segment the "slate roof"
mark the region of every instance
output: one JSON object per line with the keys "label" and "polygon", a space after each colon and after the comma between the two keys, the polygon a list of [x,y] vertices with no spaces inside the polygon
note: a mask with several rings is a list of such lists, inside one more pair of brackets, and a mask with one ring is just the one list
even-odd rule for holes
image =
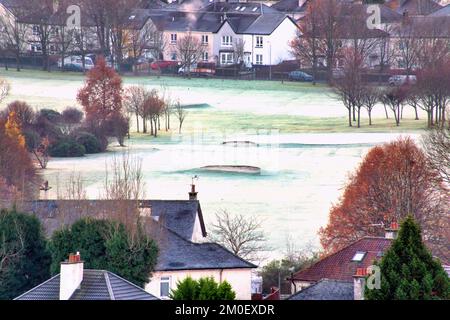
{"label": "slate roof", "polygon": [[[322,259],[308,268],[298,272],[293,275],[292,279],[299,281],[309,281],[316,282],[322,279],[326,279],[346,281],[350,282],[353,281],[353,275],[356,274],[356,268],[366,268],[371,265],[376,260],[380,260],[384,252],[390,247],[392,240],[379,237],[365,237],[338,251]],[[364,252],[365,254],[361,262],[352,261],[352,259],[357,252]]]}
{"label": "slate roof", "polygon": [[[69,226],[79,219],[83,217],[104,218],[110,216],[110,212],[117,208],[117,202],[106,200],[37,200],[29,203],[25,204],[26,211],[35,214],[42,222],[47,235],[51,235],[54,231],[59,229],[63,226]],[[192,239],[194,230],[196,217],[198,216],[203,236],[207,235],[201,208],[199,201],[191,200],[143,200],[138,203],[141,210],[150,209],[152,217],[164,217],[165,227],[188,239]],[[135,201],[129,201],[129,210],[134,210],[136,205]]]}
{"label": "slate roof", "polygon": [[429,15],[432,16],[450,16],[450,4],[436,11]]}
{"label": "slate roof", "polygon": [[307,7],[308,1],[308,0],[304,1],[302,5],[300,7],[299,4],[299,0],[281,0],[279,1],[270,7],[273,8],[281,12],[290,12],[288,13],[295,12],[305,12]]}
{"label": "slate roof", "polygon": [[[83,275],[83,280],[79,289],[76,290],[69,300],[159,300],[141,288],[111,272],[103,270],[97,270],[85,269]],[[59,300],[60,276],[59,274],[32,289],[16,298],[15,300]]]}
{"label": "slate roof", "polygon": [[218,244],[214,243],[194,243],[183,238],[176,233],[166,229],[163,235],[158,238],[158,245],[160,249],[157,264],[154,270],[158,271],[191,270],[220,269],[256,268],[257,266],[240,258]]}
{"label": "slate roof", "polygon": [[[215,3],[197,11],[180,11],[161,9],[163,10],[154,10],[148,11],[148,15],[159,31],[176,31],[185,32],[188,30],[200,32],[209,32],[214,33],[218,32],[225,22],[229,23],[235,33],[240,34],[271,34],[287,16],[267,6],[258,4],[246,3]],[[236,10],[237,7],[245,9],[243,10]],[[296,23],[291,19],[294,24]]]}
{"label": "slate roof", "polygon": [[407,12],[409,16],[424,15],[428,15],[442,8],[442,6],[436,2],[432,0],[391,0],[386,2],[386,5],[397,12],[403,14]]}
{"label": "slate roof", "polygon": [[322,279],[316,283],[292,295],[286,300],[354,300],[354,287],[353,282],[341,281],[340,280]]}

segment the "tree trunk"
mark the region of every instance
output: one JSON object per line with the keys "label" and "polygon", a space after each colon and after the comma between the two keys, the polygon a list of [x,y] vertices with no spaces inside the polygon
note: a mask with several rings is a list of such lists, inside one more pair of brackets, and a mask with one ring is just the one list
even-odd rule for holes
{"label": "tree trunk", "polygon": [[361,108],[359,107],[358,106],[357,117],[357,127],[360,128],[360,112]]}
{"label": "tree trunk", "polygon": [[134,114],[136,115],[137,131],[138,134],[140,132],[139,123],[139,117],[138,113]]}
{"label": "tree trunk", "polygon": [[373,125],[372,124],[371,113],[371,109],[368,110],[369,122],[369,126]]}
{"label": "tree trunk", "polygon": [[352,107],[349,107],[348,110],[348,115],[349,127],[352,127]]}
{"label": "tree trunk", "polygon": [[389,119],[388,112],[386,106],[387,105],[384,105],[385,115],[386,115],[386,119]]}

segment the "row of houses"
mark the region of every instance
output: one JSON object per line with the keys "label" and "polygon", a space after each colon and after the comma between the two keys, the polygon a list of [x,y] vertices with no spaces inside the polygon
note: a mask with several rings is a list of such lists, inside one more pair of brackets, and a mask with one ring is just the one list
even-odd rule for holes
{"label": "row of houses", "polygon": [[[129,11],[122,19],[121,24],[120,41],[116,39],[119,34],[108,33],[108,51],[120,56],[120,60],[130,57],[135,58],[144,57],[158,60],[181,61],[179,43],[185,37],[190,36],[201,45],[198,61],[214,63],[224,66],[241,62],[249,67],[255,65],[274,65],[286,60],[295,59],[291,45],[298,33],[307,13],[307,7],[313,0],[281,0],[271,6],[262,3],[234,1],[185,0],[180,2],[155,2]],[[105,41],[99,41],[98,24],[92,16],[82,11],[80,17],[80,28],[74,31],[65,24],[70,15],[66,9],[73,1],[54,1],[53,8],[28,10],[24,0],[0,0],[0,48],[9,48],[17,53],[65,56],[71,53],[88,53],[105,51]],[[386,39],[371,47],[365,62],[368,67],[373,68],[383,63],[385,46],[401,50],[408,27],[418,31],[438,26],[439,34],[433,29],[419,36],[426,37],[431,33],[436,36],[448,39],[450,35],[450,5],[443,6],[432,0],[391,0],[379,6],[381,20],[375,29],[367,30],[365,23],[369,17],[368,6],[359,1],[342,0],[341,19],[345,27],[340,34],[340,46],[350,46],[356,35],[368,39]],[[405,59],[399,55],[392,60],[393,67],[405,68]],[[337,58],[335,68],[342,65],[342,56]],[[354,21],[357,15],[362,17],[362,21]],[[319,63],[324,66],[327,62],[322,59]]]}

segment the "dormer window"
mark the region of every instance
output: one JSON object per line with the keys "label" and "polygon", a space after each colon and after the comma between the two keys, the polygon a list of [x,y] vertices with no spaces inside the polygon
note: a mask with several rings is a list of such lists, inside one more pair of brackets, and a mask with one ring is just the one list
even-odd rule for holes
{"label": "dormer window", "polygon": [[364,258],[366,254],[366,252],[365,252],[360,251],[356,252],[352,259],[353,262],[361,262]]}
{"label": "dormer window", "polygon": [[235,11],[237,11],[242,7],[239,6],[235,8]]}
{"label": "dormer window", "polygon": [[241,12],[245,10],[247,8],[245,6],[240,9]]}
{"label": "dormer window", "polygon": [[134,20],[136,16],[135,15],[131,15],[129,18],[129,20]]}

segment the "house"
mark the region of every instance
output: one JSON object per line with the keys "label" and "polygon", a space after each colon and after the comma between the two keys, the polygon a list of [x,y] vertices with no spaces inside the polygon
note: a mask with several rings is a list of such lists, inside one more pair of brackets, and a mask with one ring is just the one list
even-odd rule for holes
{"label": "house", "polygon": [[165,60],[179,60],[178,51],[178,42],[189,34],[200,42],[202,46],[201,61],[208,62],[214,62],[223,66],[238,63],[243,61],[248,65],[256,64],[263,65],[276,64],[291,57],[289,43],[295,37],[297,26],[291,18],[263,4],[213,2],[199,10],[184,11],[180,5],[176,7],[180,10],[148,10],[149,23],[164,34],[165,44],[163,56]]}
{"label": "house", "polygon": [[252,272],[257,266],[240,258],[225,248],[215,243],[206,242],[207,233],[200,203],[197,199],[197,193],[193,184],[187,200],[153,200],[127,201],[91,200],[38,200],[24,205],[24,211],[34,214],[43,222],[45,231],[48,236],[63,226],[69,226],[82,217],[102,218],[113,217],[117,214],[129,215],[137,211],[141,217],[148,233],[158,243],[159,253],[157,264],[150,280],[145,286],[145,290],[158,298],[167,299],[170,291],[176,288],[177,282],[189,276],[193,278],[212,277],[218,282],[225,281],[229,282],[235,291],[238,299],[250,300],[252,292]]}
{"label": "house", "polygon": [[104,270],[96,270],[84,269],[84,264],[79,254],[75,255],[70,255],[69,260],[61,263],[61,272],[51,278],[14,299],[15,300],[158,300],[157,298],[141,288],[111,272]]}
{"label": "house", "polygon": [[296,273],[289,279],[292,284],[292,296],[287,300],[363,300],[364,296],[365,278],[368,274],[368,267],[372,265],[374,261],[380,260],[391,245],[393,241],[397,236],[398,230],[398,224],[394,222],[385,231],[385,237],[364,237],[334,253],[325,257],[316,263],[309,267]]}
{"label": "house", "polygon": [[[381,258],[386,250],[391,246],[392,238],[370,237],[365,237],[344,248],[333,254],[322,259],[310,267],[294,274],[291,278],[293,293],[300,292],[324,279],[349,283],[354,290],[358,289],[355,278],[354,277],[359,269],[365,269]],[[343,285],[329,281],[319,285],[315,290],[323,291],[325,287],[332,287],[339,292],[343,290]]]}
{"label": "house", "polygon": [[158,245],[161,251],[159,255],[157,264],[153,273],[150,281],[145,287],[146,291],[159,298],[167,299],[171,291],[176,288],[178,282],[189,276],[194,279],[198,279],[204,277],[212,277],[218,282],[227,281],[236,293],[236,298],[240,300],[250,300],[252,295],[252,271],[256,266],[238,257],[220,245],[213,243],[195,243],[188,240],[167,228],[164,233],[159,237]]}

